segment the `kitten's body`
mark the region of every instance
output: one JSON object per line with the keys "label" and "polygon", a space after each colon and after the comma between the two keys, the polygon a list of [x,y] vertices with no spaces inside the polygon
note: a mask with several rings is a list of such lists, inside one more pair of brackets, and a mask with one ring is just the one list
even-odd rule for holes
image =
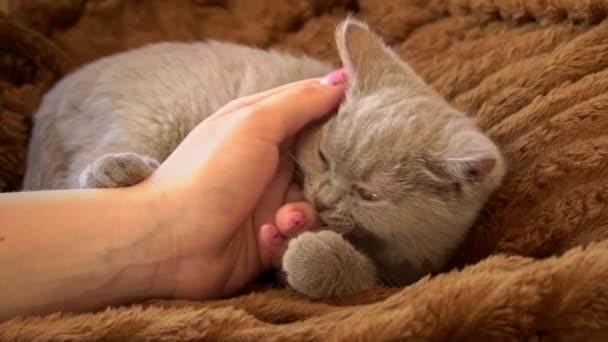
{"label": "kitten's body", "polygon": [[78,188],[80,173],[91,163],[106,154],[126,152],[133,152],[162,162],[196,125],[231,100],[291,82],[323,75],[331,69],[329,65],[307,57],[293,57],[275,52],[270,52],[229,43],[211,41],[203,43],[160,43],[107,57],[86,66],[62,80],[45,96],[35,119],[23,188],[27,190],[44,189]]}
{"label": "kitten's body", "polygon": [[[289,284],[306,295],[317,298],[353,293],[378,284],[406,285],[429,273],[438,271],[461,241],[489,195],[499,184],[504,173],[503,161],[497,148],[464,114],[454,109],[431,89],[363,24],[351,19],[342,24],[337,33],[338,48],[350,79],[346,97],[336,115],[302,135],[296,151],[306,198],[316,206],[326,230],[305,233],[290,242],[282,264]],[[87,66],[63,80],[46,96],[36,116],[24,186],[26,190],[60,188],[129,186],[142,180],[164,160],[194,126],[230,100],[290,82],[325,74],[331,66],[305,57],[296,57],[224,43],[210,42],[191,44],[165,43],[134,50],[107,58]]]}

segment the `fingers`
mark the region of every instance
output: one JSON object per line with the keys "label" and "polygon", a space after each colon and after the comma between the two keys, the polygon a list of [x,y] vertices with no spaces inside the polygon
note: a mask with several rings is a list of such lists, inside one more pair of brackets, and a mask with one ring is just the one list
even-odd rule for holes
{"label": "fingers", "polygon": [[284,202],[286,194],[289,190],[290,184],[292,180],[294,167],[293,162],[290,158],[284,157],[280,159],[279,166],[277,171],[258,202],[254,211],[254,224],[258,225],[274,221],[276,211]]}
{"label": "fingers", "polygon": [[287,84],[274,88],[258,93],[247,96],[244,96],[230,102],[221,109],[216,115],[221,115],[221,113],[226,113],[238,110],[248,106],[253,105],[269,97],[283,92],[287,89],[300,86],[306,84],[313,83],[317,83],[322,80],[319,78],[315,78],[313,79],[309,79]]}
{"label": "fingers", "polygon": [[316,220],[316,212],[312,206],[307,202],[302,201],[298,202],[287,203],[277,211],[275,218],[275,223],[277,228],[281,234],[287,237],[292,238],[313,227]]}
{"label": "fingers", "polygon": [[344,94],[344,83],[333,83],[325,84],[317,82],[302,82],[287,86],[269,96],[263,98],[249,109],[251,115],[245,123],[251,131],[259,134],[266,140],[278,145],[287,138],[294,135],[308,124],[327,115],[335,109],[343,98]]}
{"label": "fingers", "polygon": [[339,85],[346,82],[346,75],[344,67],[331,72],[321,79],[322,78],[316,78],[299,81],[284,85],[251,95],[242,97],[231,102],[222,108],[221,112],[237,110],[256,103],[260,101],[290,89],[310,84],[315,84],[319,83],[326,86]]}
{"label": "fingers", "polygon": [[[282,249],[284,244],[285,246],[288,238],[281,234],[275,224],[264,224],[260,229],[260,238],[264,245],[268,247],[272,250],[278,249]],[[275,252],[271,254],[276,254]]]}
{"label": "fingers", "polygon": [[266,256],[266,260],[270,260],[270,264],[275,268],[281,268],[282,257],[286,250],[290,239],[313,227],[316,219],[316,212],[312,206],[303,200],[303,196],[299,187],[292,183],[289,188],[285,197],[286,204],[277,210],[274,219],[274,223],[266,223],[261,226],[259,240],[260,240],[261,248]]}
{"label": "fingers", "polygon": [[285,195],[284,205],[275,212],[274,222],[281,234],[291,238],[296,236],[302,232],[313,227],[315,223],[317,214],[312,205],[306,202],[301,187],[294,183],[291,183]]}
{"label": "fingers", "polygon": [[260,248],[269,260],[273,268],[278,269],[281,267],[282,256],[287,249],[288,238],[280,233],[277,227],[273,224],[265,224],[260,228],[259,239],[261,244]]}
{"label": "fingers", "polygon": [[287,249],[288,245],[290,239],[309,229],[314,225],[316,214],[311,205],[306,202],[297,202],[293,203],[289,203],[280,208],[276,215],[276,224],[264,224],[260,229],[260,239],[262,244],[261,248],[266,251],[269,256],[272,267],[280,270],[282,262],[282,258]]}

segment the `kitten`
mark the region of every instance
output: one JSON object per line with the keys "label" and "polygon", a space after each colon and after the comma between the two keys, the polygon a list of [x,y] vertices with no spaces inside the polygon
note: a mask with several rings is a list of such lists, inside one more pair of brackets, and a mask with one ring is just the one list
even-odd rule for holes
{"label": "kitten", "polygon": [[[463,238],[489,194],[498,186],[504,172],[504,164],[497,147],[464,115],[451,107],[433,91],[373,33],[362,23],[349,18],[337,30],[337,39],[340,55],[349,75],[347,95],[336,115],[306,131],[299,140],[296,153],[306,197],[319,211],[323,230],[305,233],[291,241],[283,260],[288,283],[303,294],[316,298],[346,295],[380,284],[404,285],[440,268]],[[106,57],[85,66],[58,82],[45,96],[35,116],[23,190],[119,187],[134,185],[147,178],[196,125],[231,100],[302,79],[322,76],[332,69],[330,65],[305,56],[296,56],[221,42],[210,41],[202,43],[158,43]]]}
{"label": "kitten", "polygon": [[339,52],[348,75],[347,94],[336,115],[323,125],[303,135],[298,144],[297,152],[305,196],[318,209],[321,220],[330,230],[304,233],[290,242],[282,263],[289,285],[315,299],[352,294],[377,285],[404,286],[428,274],[440,271],[451,254],[461,242],[489,196],[500,184],[505,172],[504,161],[497,146],[477,128],[474,121],[451,106],[435,92],[373,32],[365,24],[350,19],[339,26],[336,35]]}
{"label": "kitten", "polygon": [[329,65],[305,56],[299,57],[222,42],[211,41],[196,43],[157,43],[106,57],[82,67],[58,82],[44,97],[34,119],[23,190],[127,186],[135,184],[146,178],[177,146],[196,125],[233,99],[259,92],[303,79],[322,76],[333,68]]}

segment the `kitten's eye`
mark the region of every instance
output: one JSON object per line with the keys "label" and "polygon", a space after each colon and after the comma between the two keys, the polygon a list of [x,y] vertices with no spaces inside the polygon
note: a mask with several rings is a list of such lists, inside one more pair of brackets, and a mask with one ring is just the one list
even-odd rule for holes
{"label": "kitten's eye", "polygon": [[364,200],[369,201],[374,201],[378,200],[378,196],[377,194],[362,188],[358,187],[357,186],[357,191],[359,196]]}

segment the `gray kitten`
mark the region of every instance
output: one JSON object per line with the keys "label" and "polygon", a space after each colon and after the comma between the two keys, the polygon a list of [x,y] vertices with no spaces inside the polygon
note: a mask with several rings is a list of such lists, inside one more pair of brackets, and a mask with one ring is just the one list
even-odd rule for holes
{"label": "gray kitten", "polygon": [[321,126],[303,135],[298,144],[297,156],[302,173],[305,196],[319,211],[321,220],[329,230],[304,233],[290,242],[282,262],[289,284],[299,291],[315,298],[321,298],[351,294],[379,284],[404,286],[427,274],[440,271],[453,251],[461,242],[489,196],[500,184],[505,172],[504,161],[498,148],[476,125],[473,120],[451,106],[435,92],[375,34],[364,24],[350,19],[337,29],[338,50],[349,77],[347,94],[336,115]]}
{"label": "gray kitten", "polygon": [[[299,140],[296,153],[306,198],[315,205],[320,214],[320,230],[304,233],[290,242],[282,263],[288,283],[299,292],[314,298],[348,295],[380,284],[400,286],[408,284],[429,273],[439,271],[455,248],[460,244],[488,197],[499,185],[505,171],[503,160],[496,145],[476,127],[474,121],[452,107],[429,87],[364,24],[348,18],[337,30],[338,49],[349,77],[347,94],[336,115],[304,132]],[[156,44],[107,57],[86,66],[60,81],[45,97],[35,118],[24,185],[24,190],[131,186],[147,178],[196,125],[232,99],[302,79],[321,76],[331,69],[329,65],[304,56],[300,57],[231,44],[210,41],[205,43],[168,43]]]}

